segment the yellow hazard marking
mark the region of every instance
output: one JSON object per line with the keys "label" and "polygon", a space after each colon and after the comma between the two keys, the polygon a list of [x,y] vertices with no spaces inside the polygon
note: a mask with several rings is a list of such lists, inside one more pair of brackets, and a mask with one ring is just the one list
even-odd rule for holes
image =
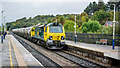
{"label": "yellow hazard marking", "polygon": [[13,68],[12,60],[11,53],[11,46],[9,41],[9,50],[10,60],[10,64],[11,68]]}
{"label": "yellow hazard marking", "polygon": [[119,51],[110,51],[112,52],[116,52],[120,53]]}

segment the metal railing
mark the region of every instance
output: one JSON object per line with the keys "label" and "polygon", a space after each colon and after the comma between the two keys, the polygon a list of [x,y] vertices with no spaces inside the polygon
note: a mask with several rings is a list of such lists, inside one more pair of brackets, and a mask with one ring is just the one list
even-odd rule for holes
{"label": "metal railing", "polygon": [[[93,34],[81,33],[77,33],[77,39],[75,39],[79,42],[83,42],[88,43],[96,44],[96,41],[99,41],[101,39],[107,39],[107,45],[112,45],[112,43],[113,35],[111,34]],[[67,40],[71,40],[74,41],[74,33],[66,33],[66,38]],[[119,42],[120,44],[120,35],[115,35],[115,44],[116,46],[120,45]]]}

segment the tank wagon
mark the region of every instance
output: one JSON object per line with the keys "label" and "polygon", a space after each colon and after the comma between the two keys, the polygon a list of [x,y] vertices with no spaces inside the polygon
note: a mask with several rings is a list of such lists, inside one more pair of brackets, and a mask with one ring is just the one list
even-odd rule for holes
{"label": "tank wagon", "polygon": [[64,27],[59,23],[51,23],[43,25],[42,25],[30,27],[15,29],[11,30],[14,31],[12,32],[23,37],[32,41],[32,42],[39,43],[39,44],[44,46],[45,47],[49,49],[66,49],[67,47],[65,44],[65,37],[66,39]]}

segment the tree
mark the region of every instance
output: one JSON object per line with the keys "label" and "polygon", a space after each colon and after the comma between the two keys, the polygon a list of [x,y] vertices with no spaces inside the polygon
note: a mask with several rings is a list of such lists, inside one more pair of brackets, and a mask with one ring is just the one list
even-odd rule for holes
{"label": "tree", "polygon": [[80,15],[78,14],[76,18],[77,18],[77,23],[79,27],[85,22],[88,21],[88,17],[89,15],[85,12],[81,13]]}
{"label": "tree", "polygon": [[[71,20],[66,20],[64,26],[65,30],[69,30],[74,31],[76,29],[74,28],[75,22]],[[78,25],[76,23],[76,28],[78,28]]]}
{"label": "tree", "polygon": [[85,12],[84,12],[80,14],[80,17],[85,16],[87,17],[89,15]]}
{"label": "tree", "polygon": [[75,20],[75,15],[69,15],[68,20],[76,21]]}
{"label": "tree", "polygon": [[62,16],[60,19],[60,23],[63,25],[65,21],[64,17]]}
{"label": "tree", "polygon": [[94,0],[94,2],[89,4],[84,11],[85,12],[89,15],[93,15],[91,14],[97,11],[102,10],[107,11],[108,9],[107,5],[105,4],[104,4],[103,0],[99,0],[98,3],[98,5]]}
{"label": "tree", "polygon": [[120,22],[119,20],[118,27],[118,32],[120,38]]}
{"label": "tree", "polygon": [[47,22],[47,23],[51,23],[52,22],[50,18],[49,18]]}
{"label": "tree", "polygon": [[99,0],[98,3],[98,9],[99,11],[104,4],[103,0]]}
{"label": "tree", "polygon": [[113,21],[114,11],[112,9],[110,12],[109,10],[110,18],[109,16],[109,21]]}
{"label": "tree", "polygon": [[[117,34],[119,34],[119,39],[120,37],[120,19],[118,19],[119,23],[116,25],[118,25],[117,28],[118,29]],[[118,18],[120,18],[120,11],[118,14]]]}
{"label": "tree", "polygon": [[83,32],[83,33],[92,32],[97,32],[97,30],[98,30],[100,25],[98,21],[89,21],[87,22],[86,22],[82,24],[82,28],[81,28]]}
{"label": "tree", "polygon": [[[105,22],[110,16],[111,15],[107,12],[102,10],[98,11],[97,10],[91,18],[92,20],[96,20],[99,21],[103,26],[105,24],[104,20]],[[102,23],[102,21],[103,21],[103,22]]]}
{"label": "tree", "polygon": [[87,33],[88,32],[88,28],[87,27],[83,27],[82,29],[83,33]]}
{"label": "tree", "polygon": [[98,4],[95,2],[93,2],[93,13],[96,11],[98,11]]}
{"label": "tree", "polygon": [[84,22],[86,22],[86,20],[85,16],[82,16],[82,17],[81,21]]}
{"label": "tree", "polygon": [[95,12],[93,12],[93,7],[91,6],[93,6],[91,2],[90,3],[86,8],[84,11],[85,12],[89,15],[93,15],[91,14]]}
{"label": "tree", "polygon": [[116,6],[115,9],[116,7],[116,11],[120,11],[120,7],[119,4],[120,6],[120,1],[118,0],[109,0],[108,5],[107,3],[107,7],[109,7],[109,10],[113,10],[114,8],[113,4],[117,5]]}

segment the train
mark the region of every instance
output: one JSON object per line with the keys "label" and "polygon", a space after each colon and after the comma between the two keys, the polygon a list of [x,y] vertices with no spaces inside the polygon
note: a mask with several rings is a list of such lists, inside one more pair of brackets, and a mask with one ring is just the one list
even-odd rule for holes
{"label": "train", "polygon": [[64,26],[59,23],[53,23],[55,22],[47,24],[42,25],[38,25],[30,27],[23,28],[13,29],[12,31],[13,33],[23,37],[35,43],[38,43],[48,49],[67,49],[67,45],[65,45],[65,41],[66,37],[65,33]]}

